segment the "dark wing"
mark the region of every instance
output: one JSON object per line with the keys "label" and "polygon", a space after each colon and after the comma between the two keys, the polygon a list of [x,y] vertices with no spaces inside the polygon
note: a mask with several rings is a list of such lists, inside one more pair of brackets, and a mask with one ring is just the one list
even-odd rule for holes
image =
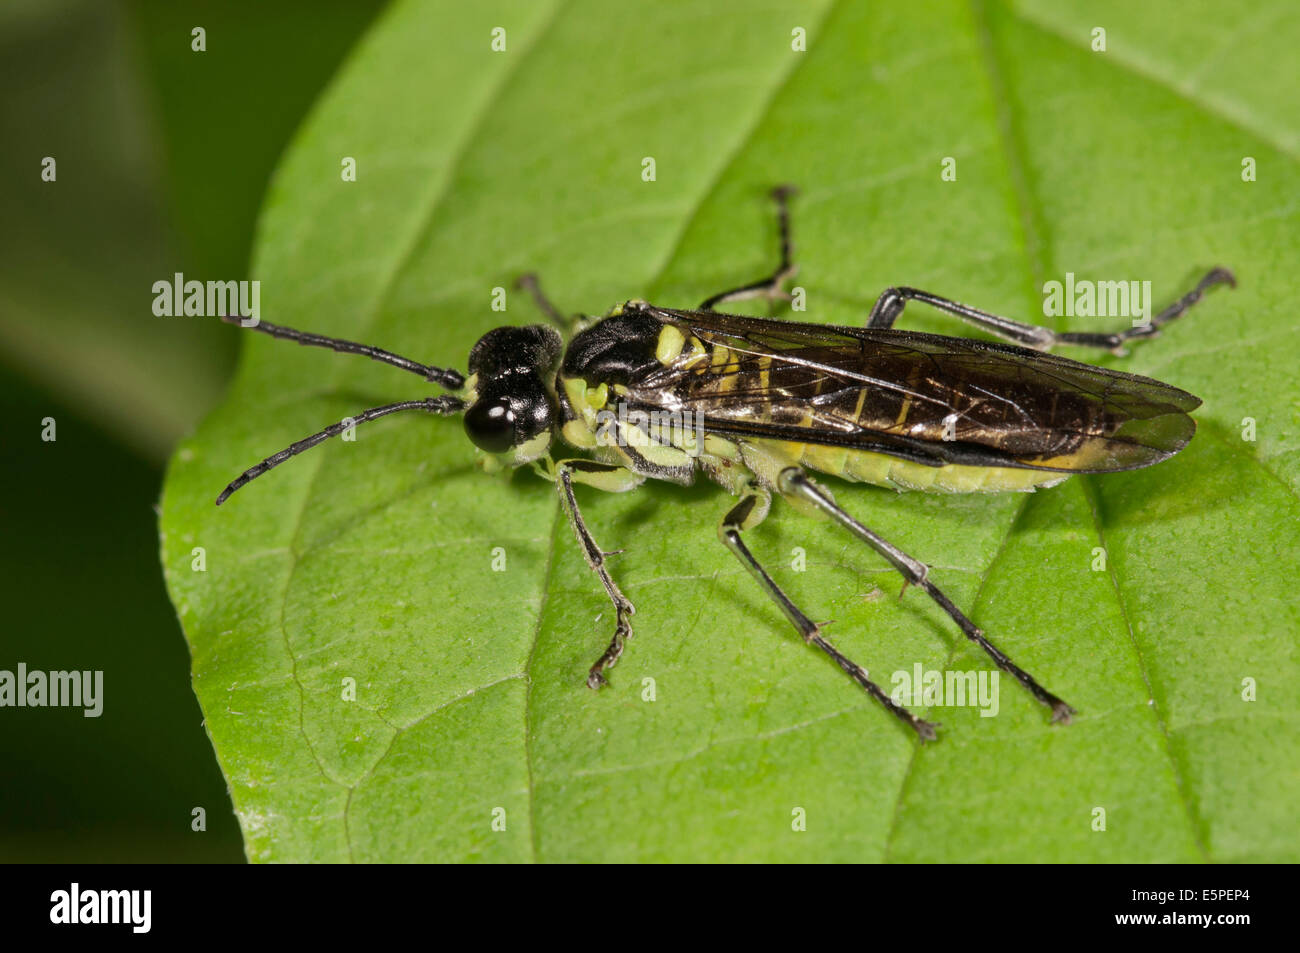
{"label": "dark wing", "polygon": [[1158,381],[1010,345],[915,332],[827,326],[646,306],[647,313],[703,343],[708,359],[687,354],[642,376],[629,388],[628,404],[662,408],[666,404],[702,415],[705,429],[719,434],[840,446],[885,453],[934,466],[957,464],[1087,472],[1127,470],[1156,463],[1184,448],[1196,429],[1188,413],[1201,403],[1194,395]]}

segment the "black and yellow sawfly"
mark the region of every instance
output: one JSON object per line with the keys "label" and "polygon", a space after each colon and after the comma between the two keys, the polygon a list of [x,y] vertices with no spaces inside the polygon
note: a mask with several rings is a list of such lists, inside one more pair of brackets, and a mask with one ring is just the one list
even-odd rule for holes
{"label": "black and yellow sawfly", "polygon": [[[405,410],[464,415],[465,430],[489,469],[528,464],[553,483],[588,563],[615,606],[615,633],[586,678],[589,687],[600,688],[631,635],[634,609],[607,569],[608,557],[584,523],[574,490],[576,483],[621,493],[652,479],[690,485],[700,472],[739,498],[722,519],[718,535],[808,642],[827,654],[861,687],[926,741],[937,728],[900,705],[836,647],[772,579],[741,538],[766,517],[774,493],[804,511],[829,517],[888,560],[909,584],[922,590],[998,665],[1052,711],[1053,721],[1068,722],[1075,710],[1014,663],[928,579],[929,568],[854,519],[808,471],[905,490],[957,493],[1027,491],[1056,484],[1076,473],[1108,473],[1150,466],[1178,453],[1194,435],[1198,398],[1169,384],[1044,353],[1062,343],[1122,352],[1127,341],[1152,337],[1218,284],[1236,284],[1228,269],[1214,268],[1187,294],[1148,320],[1116,333],[1060,333],[982,311],[917,289],[896,286],[881,293],[863,327],[840,327],[720,313],[714,306],[743,298],[789,298],[782,286],[793,276],[788,207],[794,189],[783,185],[772,192],[778,206],[782,261],[771,276],[712,296],[690,311],[633,300],[599,318],[564,316],[544,297],[534,275],[519,279],[554,325],[496,328],[482,337],[469,353],[468,373],[425,365],[377,348],[236,317],[225,319],[279,338],[372,358],[420,375],[450,393],[371,408],[293,444],[244,472],[221,492],[217,504],[271,467],[359,423]],[[894,329],[908,301],[922,302],[1014,343],[1006,344]],[[586,455],[555,459],[556,444],[566,444]]]}

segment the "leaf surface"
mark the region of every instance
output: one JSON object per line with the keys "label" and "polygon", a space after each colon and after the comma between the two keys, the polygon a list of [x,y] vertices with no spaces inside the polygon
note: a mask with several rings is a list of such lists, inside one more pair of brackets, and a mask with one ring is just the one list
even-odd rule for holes
{"label": "leaf surface", "polygon": [[[653,486],[625,496],[580,491],[585,516],[637,609],[636,635],[605,692],[589,692],[582,679],[611,632],[611,611],[542,480],[483,477],[457,421],[393,416],[294,460],[213,508],[220,487],[255,460],[363,407],[427,393],[415,379],[377,364],[252,338],[230,397],[176,453],[165,490],[162,558],[192,651],[195,685],[254,860],[716,860],[1215,861],[1296,859],[1300,750],[1296,711],[1297,323],[1290,303],[1297,241],[1296,107],[1283,66],[1300,24],[1284,3],[1262,4],[1239,30],[1184,5],[1063,4],[756,4],[396,3],[356,50],[285,158],[261,218],[256,267],[266,319],[461,367],[475,339],[494,325],[538,320],[522,294],[493,313],[493,289],[535,269],[561,309],[597,313],[632,296],[681,307],[770,269],[776,236],[764,189],[780,181],[801,185],[793,226],[810,321],[859,324],[883,287],[910,284],[999,312],[1082,331],[1127,319],[1042,316],[1046,280],[1149,280],[1160,305],[1215,263],[1234,267],[1241,288],[1217,292],[1158,340],[1098,362],[1162,378],[1205,399],[1191,447],[1161,466],[1012,496],[936,497],[834,483],[838,499],[866,524],[934,567],[932,578],[1018,661],[1080,709],[1074,725],[1049,728],[1044,710],[1006,680],[993,718],[970,706],[931,709],[944,734],[924,749],[794,633],[714,537],[727,498],[714,488]],[[943,616],[860,544],[779,504],[749,544],[793,597],[884,684],[900,672],[989,669]],[[902,326],[954,334],[970,331],[913,305]],[[1094,23],[1108,25],[1107,52],[1091,49]],[[358,182],[340,181],[342,157],[357,159]],[[206,548],[207,572],[191,571],[193,547]],[[507,50],[491,52],[492,28],[506,28]],[[1242,181],[1243,157],[1257,160],[1257,181]],[[807,52],[792,51],[793,29],[807,30]],[[956,181],[941,178],[944,157],[956,159]]]}

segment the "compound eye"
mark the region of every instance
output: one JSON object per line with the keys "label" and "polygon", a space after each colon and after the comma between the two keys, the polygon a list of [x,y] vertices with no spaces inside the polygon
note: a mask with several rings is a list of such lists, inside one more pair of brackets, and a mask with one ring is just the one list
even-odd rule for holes
{"label": "compound eye", "polygon": [[508,451],[515,445],[516,421],[510,402],[506,397],[493,400],[480,400],[470,407],[464,418],[465,429],[471,441],[478,447],[486,452],[499,454]]}

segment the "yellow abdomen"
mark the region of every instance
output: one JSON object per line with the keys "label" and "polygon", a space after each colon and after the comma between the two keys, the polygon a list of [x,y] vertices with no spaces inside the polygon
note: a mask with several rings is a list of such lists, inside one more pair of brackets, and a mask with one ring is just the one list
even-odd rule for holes
{"label": "yellow abdomen", "polygon": [[810,444],[777,444],[793,461],[812,470],[857,482],[864,482],[896,489],[951,493],[1027,491],[1058,484],[1069,477],[1069,473],[1017,468],[950,465],[930,467],[883,454]]}

